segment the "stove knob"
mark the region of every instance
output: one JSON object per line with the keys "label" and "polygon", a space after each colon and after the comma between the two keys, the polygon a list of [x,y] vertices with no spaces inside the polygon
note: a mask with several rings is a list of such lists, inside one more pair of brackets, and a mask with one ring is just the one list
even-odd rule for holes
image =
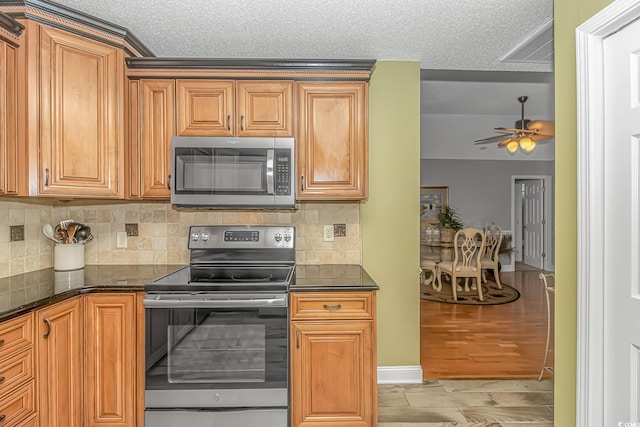
{"label": "stove knob", "polygon": [[201,238],[202,241],[208,241],[209,239],[209,235],[205,233],[202,233]]}
{"label": "stove knob", "polygon": [[285,233],[284,238],[286,242],[290,242],[292,239],[292,235],[290,234],[286,234]]}
{"label": "stove knob", "polygon": [[274,236],[276,242],[280,242],[282,239],[282,235],[278,233]]}
{"label": "stove knob", "polygon": [[198,233],[194,233],[191,235],[191,239],[194,241],[198,241],[200,236],[199,235]]}

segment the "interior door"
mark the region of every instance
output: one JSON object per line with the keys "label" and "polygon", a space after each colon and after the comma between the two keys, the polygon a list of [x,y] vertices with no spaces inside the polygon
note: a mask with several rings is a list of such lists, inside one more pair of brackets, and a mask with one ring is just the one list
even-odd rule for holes
{"label": "interior door", "polygon": [[524,242],[523,253],[524,263],[531,266],[543,269],[544,252],[544,180],[540,179],[533,179],[531,180],[523,180],[523,236]]}
{"label": "interior door", "polygon": [[605,123],[604,168],[604,219],[603,223],[604,243],[604,362],[604,425],[636,425],[640,418],[640,316],[640,193],[640,22],[636,21],[604,40]]}

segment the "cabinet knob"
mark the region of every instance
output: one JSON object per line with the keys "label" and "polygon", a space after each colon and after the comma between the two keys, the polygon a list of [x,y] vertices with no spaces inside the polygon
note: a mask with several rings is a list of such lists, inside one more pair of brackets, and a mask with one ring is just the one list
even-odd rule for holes
{"label": "cabinet knob", "polygon": [[49,186],[49,168],[45,168],[44,175],[44,185],[45,187]]}
{"label": "cabinet knob", "polygon": [[6,417],[7,416],[3,414],[1,415],[0,416],[0,422],[4,421]]}
{"label": "cabinet knob", "polygon": [[242,115],[240,119],[240,130],[243,131],[244,131],[244,116]]}
{"label": "cabinet knob", "polygon": [[231,130],[230,122],[231,118],[229,114],[227,117],[227,126],[228,130]]}
{"label": "cabinet knob", "polygon": [[171,176],[169,173],[167,180],[167,186],[170,191],[171,188]]}
{"label": "cabinet knob", "polygon": [[324,306],[323,306],[325,310],[339,310],[341,309],[341,305],[340,304],[334,305],[330,305],[324,304]]}
{"label": "cabinet knob", "polygon": [[5,380],[5,378],[6,377],[2,376],[0,378],[0,383],[4,382]]}
{"label": "cabinet knob", "polygon": [[4,339],[0,339],[0,345],[4,344],[5,340]]}

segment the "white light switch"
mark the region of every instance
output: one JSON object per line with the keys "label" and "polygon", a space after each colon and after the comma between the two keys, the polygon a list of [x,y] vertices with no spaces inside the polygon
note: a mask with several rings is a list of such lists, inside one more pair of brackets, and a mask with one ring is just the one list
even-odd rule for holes
{"label": "white light switch", "polygon": [[116,237],[116,247],[119,248],[127,248],[127,233],[125,232],[117,232]]}
{"label": "white light switch", "polygon": [[333,225],[325,225],[324,228],[324,241],[330,242],[334,241],[334,229]]}

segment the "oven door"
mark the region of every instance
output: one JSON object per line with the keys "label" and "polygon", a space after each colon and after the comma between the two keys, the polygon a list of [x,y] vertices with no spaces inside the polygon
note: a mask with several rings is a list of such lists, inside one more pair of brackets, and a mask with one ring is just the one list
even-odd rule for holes
{"label": "oven door", "polygon": [[288,407],[288,297],[286,293],[272,294],[237,294],[215,293],[211,294],[147,294],[144,300],[145,312],[145,362],[146,366],[145,401],[147,408],[218,408],[241,407]]}

